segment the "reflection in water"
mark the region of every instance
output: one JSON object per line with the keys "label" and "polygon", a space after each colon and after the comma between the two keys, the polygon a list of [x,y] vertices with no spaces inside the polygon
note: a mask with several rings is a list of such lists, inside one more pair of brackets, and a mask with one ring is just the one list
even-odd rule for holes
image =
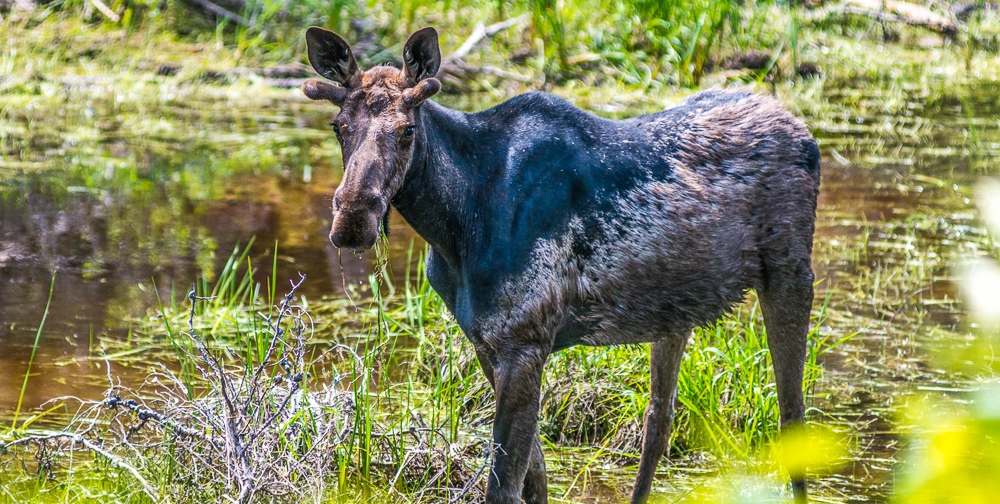
{"label": "reflection in water", "polygon": [[[0,277],[0,422],[13,415],[34,337],[45,306],[52,272],[56,271],[56,288],[24,402],[31,409],[52,397],[70,395],[93,398],[106,388],[104,362],[87,358],[99,353],[102,337],[128,338],[128,318],[143,314],[161,299],[179,299],[197,276],[218,270],[234,247],[256,237],[249,257],[262,281],[276,262],[278,279],[309,277],[302,290],[308,298],[343,294],[345,287],[364,289],[373,264],[373,255],[340,254],[327,240],[332,194],[340,178],[339,151],[325,125],[332,110],[288,98],[234,108],[227,99],[192,95],[138,106],[118,103],[109,89],[80,89],[72,99],[59,95],[37,96],[40,106],[0,108]],[[956,264],[986,238],[968,199],[989,158],[1000,154],[1000,133],[988,122],[1000,114],[1000,93],[992,83],[948,88],[925,83],[919,87],[881,91],[828,82],[825,96],[835,114],[821,108],[804,110],[824,155],[815,256],[819,295],[871,318],[853,361],[872,372],[843,378],[847,400],[831,409],[841,418],[865,426],[860,445],[883,447],[894,445],[887,405],[867,390],[884,388],[884,380],[926,378],[925,356],[916,343],[930,328],[895,318],[908,303],[921,305],[936,326],[954,328],[962,322],[954,280]],[[893,448],[868,448],[859,461],[840,474],[844,491],[879,500],[877,487],[887,484]],[[423,250],[423,244],[397,215],[392,218],[389,253],[397,279],[405,269],[408,249]],[[134,370],[120,363],[113,373],[133,381],[146,366],[140,359]],[[835,376],[849,359],[829,354],[826,364]],[[50,121],[54,117],[86,118],[78,121]]]}

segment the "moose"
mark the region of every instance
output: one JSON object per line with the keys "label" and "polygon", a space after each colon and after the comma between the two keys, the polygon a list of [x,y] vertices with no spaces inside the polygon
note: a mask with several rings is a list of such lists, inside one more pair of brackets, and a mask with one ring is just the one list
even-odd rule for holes
{"label": "moose", "polygon": [[[596,117],[551,94],[536,92],[523,94],[482,112],[464,114],[429,101],[443,86],[434,77],[442,63],[437,31],[430,26],[413,33],[404,45],[402,70],[387,65],[361,70],[347,41],[331,31],[313,26],[306,31],[308,60],[321,77],[302,84],[307,98],[330,101],[340,109],[331,126],[342,148],[344,176],[332,199],[333,215],[330,239],[337,248],[359,251],[371,248],[384,233],[391,204],[429,245],[426,268],[429,280],[473,346],[496,400],[492,469],[488,476],[486,503],[547,503],[547,478],[538,427],[541,378],[548,355],[568,347],[650,343],[651,397],[645,412],[641,456],[631,503],[646,503],[657,464],[668,448],[675,408],[680,363],[691,329],[715,322],[754,289],[759,296],[774,368],[782,431],[804,423],[803,376],[813,292],[811,253],[819,180],[820,152],[808,129],[775,99],[739,88],[702,91],[665,110],[621,121]],[[806,501],[805,472],[794,470],[789,479],[797,502]]]}

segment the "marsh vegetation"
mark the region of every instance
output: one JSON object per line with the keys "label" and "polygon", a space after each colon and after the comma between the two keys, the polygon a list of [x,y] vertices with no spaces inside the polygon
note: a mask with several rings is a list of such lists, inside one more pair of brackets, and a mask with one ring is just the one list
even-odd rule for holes
{"label": "marsh vegetation", "polygon": [[[780,464],[808,464],[817,502],[989,502],[1000,473],[996,448],[995,318],[970,315],[959,292],[967,262],[998,257],[983,211],[1000,197],[980,188],[1000,150],[996,5],[988,2],[931,6],[959,28],[952,34],[842,3],[802,6],[779,2],[608,0],[439,1],[325,0],[287,2],[216,2],[234,17],[204,10],[203,2],[103,1],[117,22],[89,1],[0,3],[0,455],[0,502],[372,501],[429,502],[475,501],[482,494],[493,398],[469,345],[426,281],[420,260],[425,246],[397,216],[376,254],[340,254],[327,243],[330,197],[341,176],[339,148],[326,125],[334,109],[309,103],[296,88],[305,77],[303,27],[316,24],[353,35],[361,65],[393,64],[407,33],[428,23],[438,26],[448,63],[442,103],[464,110],[479,110],[527,90],[547,89],[598,115],[624,117],[658,110],[703,87],[743,82],[776,94],[807,123],[821,144],[823,169],[814,263],[818,281],[810,348],[807,407],[816,435],[782,449],[776,445],[777,411],[762,323],[752,297],[731,317],[694,333],[683,365],[677,434],[653,491],[666,502],[761,502],[787,499]],[[631,487],[648,385],[648,351],[627,347],[570,349],[553,356],[546,369],[541,420],[552,496],[566,501],[609,502],[623,499]],[[514,20],[463,50],[490,26]],[[974,270],[991,290],[989,268]]]}

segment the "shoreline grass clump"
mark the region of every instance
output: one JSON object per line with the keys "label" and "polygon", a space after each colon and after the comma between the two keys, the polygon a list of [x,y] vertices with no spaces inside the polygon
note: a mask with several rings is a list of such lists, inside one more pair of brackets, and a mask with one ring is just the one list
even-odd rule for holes
{"label": "shoreline grass clump", "polygon": [[[60,481],[60,462],[70,459],[65,471],[73,478],[89,479],[101,474],[116,479],[116,493],[129,500],[156,502],[217,502],[224,498],[244,504],[264,495],[278,497],[320,490],[337,465],[329,447],[343,445],[351,398],[335,390],[310,390],[313,361],[307,357],[305,342],[309,335],[308,320],[302,307],[293,302],[302,279],[266,314],[256,309],[256,322],[244,329],[264,347],[233,347],[214,344],[195,324],[197,306],[218,299],[189,293],[190,308],[186,333],[165,323],[167,337],[176,353],[176,362],[154,365],[144,382],[136,388],[120,384],[108,371],[109,387],[102,400],[83,400],[63,432],[25,432],[4,443],[5,459],[0,459],[5,478],[12,477],[13,484],[29,482],[33,468],[38,481]],[[46,500],[47,490],[44,485],[26,490],[19,500]],[[84,458],[75,469],[72,464],[77,449],[94,457],[89,464]],[[219,284],[225,284],[231,276],[223,273]]]}
{"label": "shoreline grass clump", "polygon": [[[678,389],[678,407],[672,442],[675,454],[703,452],[714,458],[751,458],[762,449],[778,440],[778,407],[772,367],[761,316],[756,304],[746,303],[734,314],[709,327],[694,329],[682,361]],[[649,350],[644,344],[602,348],[577,347],[558,353],[551,358],[543,385],[543,414],[542,433],[552,442],[563,445],[594,445],[624,463],[636,463],[641,446],[643,416],[649,397]],[[821,357],[854,336],[835,336],[819,332],[825,315],[822,310],[813,319],[809,340],[804,386],[808,403],[816,403],[816,386],[822,375]]]}

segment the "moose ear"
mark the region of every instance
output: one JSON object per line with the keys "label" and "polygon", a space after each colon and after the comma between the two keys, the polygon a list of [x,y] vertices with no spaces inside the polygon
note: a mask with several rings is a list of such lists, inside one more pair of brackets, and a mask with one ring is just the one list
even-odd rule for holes
{"label": "moose ear", "polygon": [[349,45],[342,37],[331,31],[314,26],[307,29],[306,36],[308,55],[308,59],[315,70],[324,77],[343,86],[347,87],[358,72],[358,66]]}
{"label": "moose ear", "polygon": [[438,34],[435,28],[427,27],[413,33],[407,41],[403,49],[404,73],[411,86],[416,84],[425,79],[433,77],[439,69],[441,61],[441,55],[438,43]]}

